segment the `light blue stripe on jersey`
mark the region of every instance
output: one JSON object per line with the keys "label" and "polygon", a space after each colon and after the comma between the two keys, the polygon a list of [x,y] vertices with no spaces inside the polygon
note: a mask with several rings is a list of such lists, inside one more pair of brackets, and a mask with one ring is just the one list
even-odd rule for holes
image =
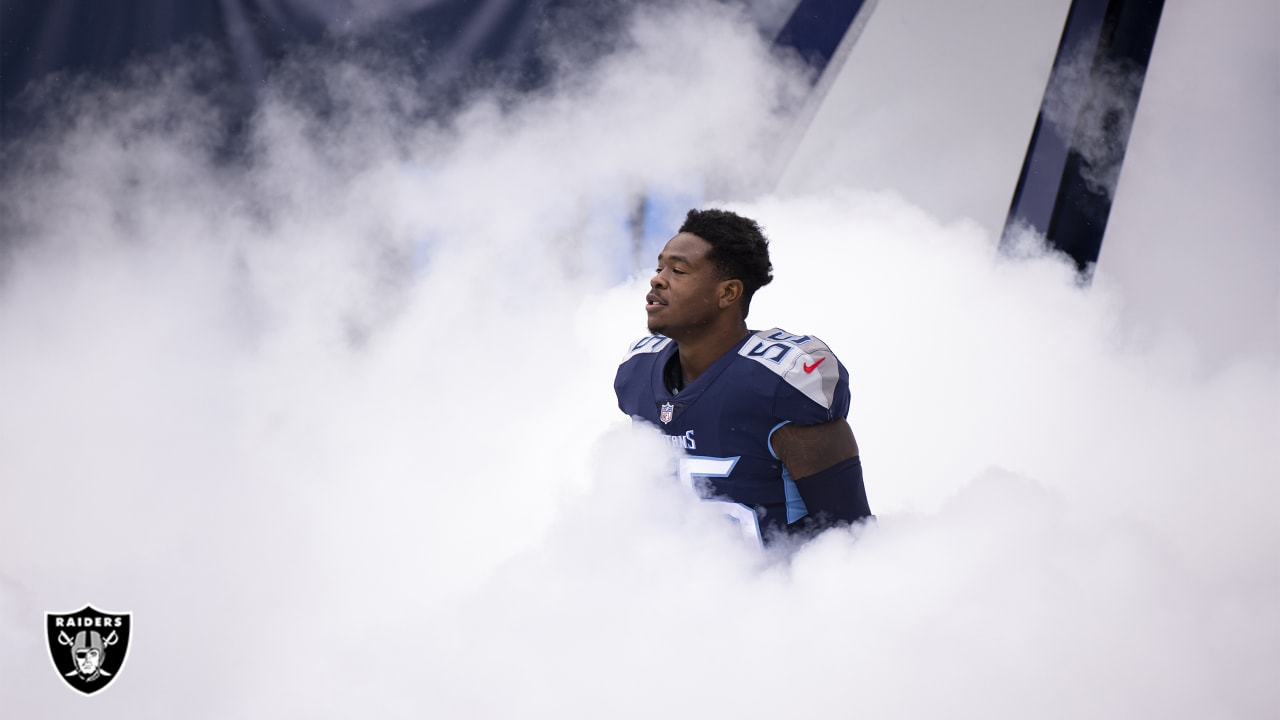
{"label": "light blue stripe on jersey", "polygon": [[771,456],[775,459],[780,460],[780,459],[774,450],[772,444],[772,436],[781,427],[791,422],[790,420],[785,420],[777,424],[769,431],[766,444]]}
{"label": "light blue stripe on jersey", "polygon": [[808,514],[807,508],[794,481],[784,466],[782,473],[786,501],[787,519],[788,524],[794,523]]}
{"label": "light blue stripe on jersey", "polygon": [[[788,524],[794,523],[808,514],[807,508],[792,477],[784,466],[782,470]],[[767,446],[771,455],[776,459],[780,459],[774,450],[772,444],[772,436],[777,430],[791,421],[784,421],[774,426],[770,431],[767,440]]]}

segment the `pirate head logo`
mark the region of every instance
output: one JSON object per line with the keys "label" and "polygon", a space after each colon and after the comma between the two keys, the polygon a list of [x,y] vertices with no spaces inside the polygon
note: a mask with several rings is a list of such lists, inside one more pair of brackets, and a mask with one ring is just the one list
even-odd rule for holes
{"label": "pirate head logo", "polygon": [[87,606],[77,612],[65,614],[46,613],[47,638],[53,664],[65,682],[74,689],[87,695],[101,690],[113,681],[123,665],[126,657],[131,630],[130,613],[116,614],[106,613]]}

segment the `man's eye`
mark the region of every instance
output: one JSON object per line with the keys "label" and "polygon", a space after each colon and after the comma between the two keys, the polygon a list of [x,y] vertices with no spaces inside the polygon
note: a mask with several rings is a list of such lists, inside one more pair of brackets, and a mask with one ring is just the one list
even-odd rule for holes
{"label": "man's eye", "polygon": [[682,270],[677,268],[673,268],[672,271],[675,274],[684,274],[685,271]]}

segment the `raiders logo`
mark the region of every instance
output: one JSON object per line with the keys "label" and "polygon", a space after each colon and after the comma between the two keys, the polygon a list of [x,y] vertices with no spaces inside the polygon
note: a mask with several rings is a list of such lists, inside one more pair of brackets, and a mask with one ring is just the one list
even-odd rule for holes
{"label": "raiders logo", "polygon": [[82,610],[66,614],[46,613],[46,626],[49,651],[55,668],[64,681],[73,689],[89,696],[103,689],[117,677],[126,659],[131,632],[131,613],[116,614],[103,612],[86,605]]}

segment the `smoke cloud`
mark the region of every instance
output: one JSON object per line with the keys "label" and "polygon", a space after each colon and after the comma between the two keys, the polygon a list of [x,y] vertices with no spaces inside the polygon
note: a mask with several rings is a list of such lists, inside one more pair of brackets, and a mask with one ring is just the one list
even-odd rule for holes
{"label": "smoke cloud", "polygon": [[1044,117],[1049,129],[1057,134],[1065,146],[1078,153],[1082,160],[1080,175],[1092,192],[1111,196],[1115,192],[1132,123],[1131,113],[1141,92],[1144,75],[1135,63],[1105,59],[1095,61],[1092,53],[1078,47],[1056,70],[1044,103]]}
{"label": "smoke cloud", "polygon": [[[1179,345],[1135,341],[1121,322],[1122,296],[1103,274],[1081,291],[1067,262],[1048,253],[998,260],[995,235],[976,221],[941,219],[898,193],[847,188],[768,198],[745,195],[804,82],[772,57],[745,20],[720,8],[637,14],[623,48],[535,97],[481,96],[446,121],[419,122],[401,86],[365,65],[339,59],[276,75],[250,128],[244,156],[226,159],[212,109],[191,90],[190,61],[140,70],[141,84],[82,89],[64,98],[59,123],[24,149],[1,200],[8,251],[0,284],[0,705],[17,717],[63,717],[85,706],[48,668],[42,614],[94,606],[135,613],[132,646],[122,676],[91,702],[101,717],[718,717],[816,713],[876,717],[1261,717],[1276,708],[1280,544],[1270,517],[1280,473],[1280,368],[1267,358],[1244,357],[1206,375]],[[705,181],[722,205],[759,219],[772,239],[776,280],[752,302],[751,326],[819,334],[847,364],[875,525],[826,534],[785,558],[761,557],[670,480],[671,449],[618,414],[610,382],[628,341],[642,335],[646,269],[614,270],[631,253],[625,224],[602,221],[640,188],[681,191]],[[324,87],[327,112],[316,114],[300,87]]]}

